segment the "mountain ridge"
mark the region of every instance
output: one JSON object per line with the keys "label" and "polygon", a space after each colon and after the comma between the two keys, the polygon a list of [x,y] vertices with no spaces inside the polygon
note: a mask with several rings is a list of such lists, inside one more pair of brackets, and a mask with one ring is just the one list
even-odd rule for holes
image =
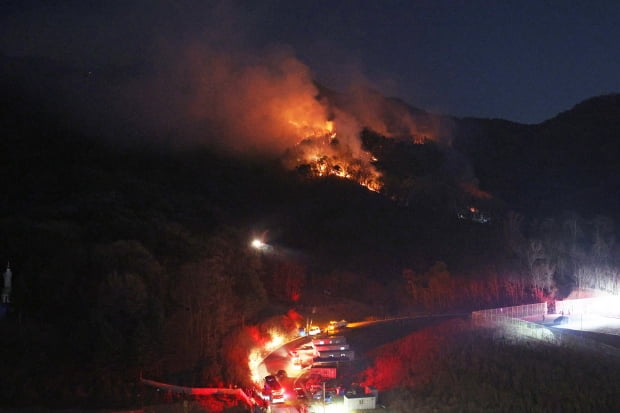
{"label": "mountain ridge", "polygon": [[[317,99],[358,118],[362,125],[386,136],[435,140],[466,159],[481,190],[489,192],[502,199],[517,210],[550,212],[554,209],[573,208],[584,214],[606,213],[616,215],[612,208],[606,207],[620,200],[613,195],[620,186],[620,179],[615,171],[616,159],[620,159],[620,94],[609,94],[591,97],[541,123],[530,125],[501,119],[463,118],[431,113],[411,105],[399,98],[382,96],[378,91],[354,90],[370,104],[362,109],[352,95],[335,91],[316,82]],[[89,74],[71,67],[64,67],[49,59],[0,57],[0,71],[4,74],[5,104],[9,109],[23,105],[14,115],[27,124],[30,116],[47,117],[54,123],[65,122],[65,128],[70,129],[84,121],[80,118],[96,118],[94,110],[102,104],[96,101],[109,92],[97,92],[98,88],[110,85],[105,79],[93,86]],[[144,135],[132,124],[109,128],[116,133],[139,136]],[[70,107],[63,100],[71,101],[75,95],[80,106],[80,110],[71,116],[65,113]],[[373,108],[374,124],[364,124],[363,112]],[[590,210],[580,198],[589,198],[595,207]],[[113,144],[121,147],[128,142],[124,136]],[[106,126],[94,132],[96,136],[106,132]],[[112,116],[121,109],[117,109],[101,116]],[[601,185],[611,185],[612,190],[607,190]],[[115,71],[108,68],[102,76]],[[89,110],[89,114],[82,116],[82,110]],[[31,108],[39,114],[28,113]],[[115,84],[119,78],[112,75]]]}
{"label": "mountain ridge", "polygon": [[[508,202],[518,206],[518,198],[524,198],[528,191],[532,191],[532,195],[525,203],[525,209],[534,210],[541,208],[547,214],[552,210],[573,209],[585,215],[608,214],[618,217],[611,206],[619,200],[614,194],[620,183],[617,178],[615,159],[620,155],[618,143],[620,136],[620,94],[611,94],[590,98],[548,120],[535,125],[527,125],[495,120],[462,120],[455,139],[455,146],[471,158],[483,189],[502,194]],[[510,187],[521,188],[517,193],[511,194],[506,190]],[[582,197],[588,197],[592,208],[583,203]],[[536,198],[540,198],[549,205],[543,207]],[[474,134],[467,129],[477,128]]]}

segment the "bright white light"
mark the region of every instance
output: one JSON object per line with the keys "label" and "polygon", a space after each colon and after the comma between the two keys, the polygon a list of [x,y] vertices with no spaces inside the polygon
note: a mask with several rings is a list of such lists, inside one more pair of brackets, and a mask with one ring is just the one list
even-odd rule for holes
{"label": "bright white light", "polygon": [[260,249],[264,248],[266,244],[261,240],[259,239],[254,239],[251,243],[252,247],[256,249]]}
{"label": "bright white light", "polygon": [[620,320],[617,318],[600,316],[593,314],[589,314],[585,315],[577,315],[573,316],[569,325],[563,327],[575,330],[584,330],[607,334],[614,335],[620,335]]}

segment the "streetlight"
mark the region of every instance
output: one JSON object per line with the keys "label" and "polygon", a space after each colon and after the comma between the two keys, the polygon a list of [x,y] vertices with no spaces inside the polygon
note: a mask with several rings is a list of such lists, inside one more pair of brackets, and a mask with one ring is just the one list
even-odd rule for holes
{"label": "streetlight", "polygon": [[266,246],[266,244],[261,240],[257,238],[256,238],[252,240],[251,245],[254,248],[260,250],[260,249],[264,249]]}

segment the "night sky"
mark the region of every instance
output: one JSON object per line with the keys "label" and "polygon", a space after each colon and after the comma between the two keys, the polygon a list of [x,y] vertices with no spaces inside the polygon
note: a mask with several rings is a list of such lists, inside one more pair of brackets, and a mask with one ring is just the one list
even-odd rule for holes
{"label": "night sky", "polygon": [[196,0],[92,1],[85,0],[56,2],[25,0],[5,0],[0,3],[0,51],[6,56],[45,56],[94,72],[103,67],[155,66],[171,50],[182,48],[189,44],[204,44],[220,52],[241,55],[249,52],[248,63],[266,51],[285,50],[307,65],[313,78],[333,89],[344,90],[353,83],[372,87],[386,95],[398,97],[415,106],[442,114],[505,119],[525,123],[540,123],[590,97],[620,91],[620,1],[582,1],[498,1],[418,0],[396,1],[200,1]]}

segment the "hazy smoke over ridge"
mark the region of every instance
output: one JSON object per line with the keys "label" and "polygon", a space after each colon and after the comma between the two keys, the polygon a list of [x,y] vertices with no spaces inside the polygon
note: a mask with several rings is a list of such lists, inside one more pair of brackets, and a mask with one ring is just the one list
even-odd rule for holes
{"label": "hazy smoke over ridge", "polygon": [[[175,5],[157,0],[151,2],[112,2],[109,6],[93,8],[64,6],[56,8],[33,7],[15,15],[6,22],[25,38],[35,36],[20,49],[35,55],[46,53],[54,60],[76,72],[61,79],[50,79],[46,73],[39,77],[41,82],[58,82],[48,95],[52,106],[65,110],[73,124],[92,132],[121,140],[136,138],[180,142],[198,142],[241,153],[263,153],[277,155],[306,137],[332,130],[354,155],[361,154],[359,132],[365,125],[387,136],[417,132],[416,123],[405,111],[396,115],[395,121],[384,116],[394,108],[387,108],[383,96],[365,92],[368,82],[358,69],[349,67],[345,76],[351,79],[350,85],[325,85],[346,92],[348,105],[336,108],[332,102],[318,101],[311,61],[302,62],[288,46],[274,46],[261,23],[270,13],[269,7],[255,7],[243,2],[229,1],[200,2],[188,0]],[[73,22],[64,26],[45,25],[47,42],[28,31],[27,22],[51,19]],[[55,98],[57,89],[65,92],[61,106]],[[51,43],[64,47],[50,47]]]}
{"label": "hazy smoke over ridge", "polygon": [[310,69],[286,51],[272,52],[249,61],[235,56],[218,54],[202,49],[193,48],[188,54],[188,69],[192,84],[186,108],[190,121],[205,124],[212,130],[208,134],[220,144],[236,151],[280,152],[296,144],[305,129],[323,128],[327,119],[327,110],[315,99],[318,93],[313,83]]}
{"label": "hazy smoke over ridge", "polygon": [[338,139],[354,157],[365,157],[359,136],[361,129],[365,124],[358,118],[337,108],[324,97],[320,98],[310,67],[296,58],[292,50],[287,47],[273,48],[262,53],[256,52],[223,50],[200,43],[181,50],[177,49],[162,54],[156,75],[145,81],[136,82],[127,94],[128,106],[146,109],[143,118],[157,134],[166,134],[166,130],[174,130],[175,139],[207,144],[233,153],[279,156],[304,139],[336,132]]}
{"label": "hazy smoke over ridge", "polygon": [[427,139],[437,139],[437,127],[429,121],[422,125],[404,107],[390,104],[386,98],[360,85],[346,85],[346,97],[338,102],[329,101],[329,97],[319,95],[310,67],[296,58],[291,48],[282,47],[264,52],[237,52],[225,51],[203,45],[194,45],[181,52],[175,51],[164,58],[158,76],[139,86],[137,96],[150,95],[142,104],[153,106],[159,101],[167,107],[150,107],[156,124],[176,113],[175,120],[181,123],[181,129],[187,137],[236,152],[279,154],[308,137],[335,131],[340,141],[346,143],[355,155],[362,153],[359,133],[363,127],[368,127],[386,136],[424,135]]}

